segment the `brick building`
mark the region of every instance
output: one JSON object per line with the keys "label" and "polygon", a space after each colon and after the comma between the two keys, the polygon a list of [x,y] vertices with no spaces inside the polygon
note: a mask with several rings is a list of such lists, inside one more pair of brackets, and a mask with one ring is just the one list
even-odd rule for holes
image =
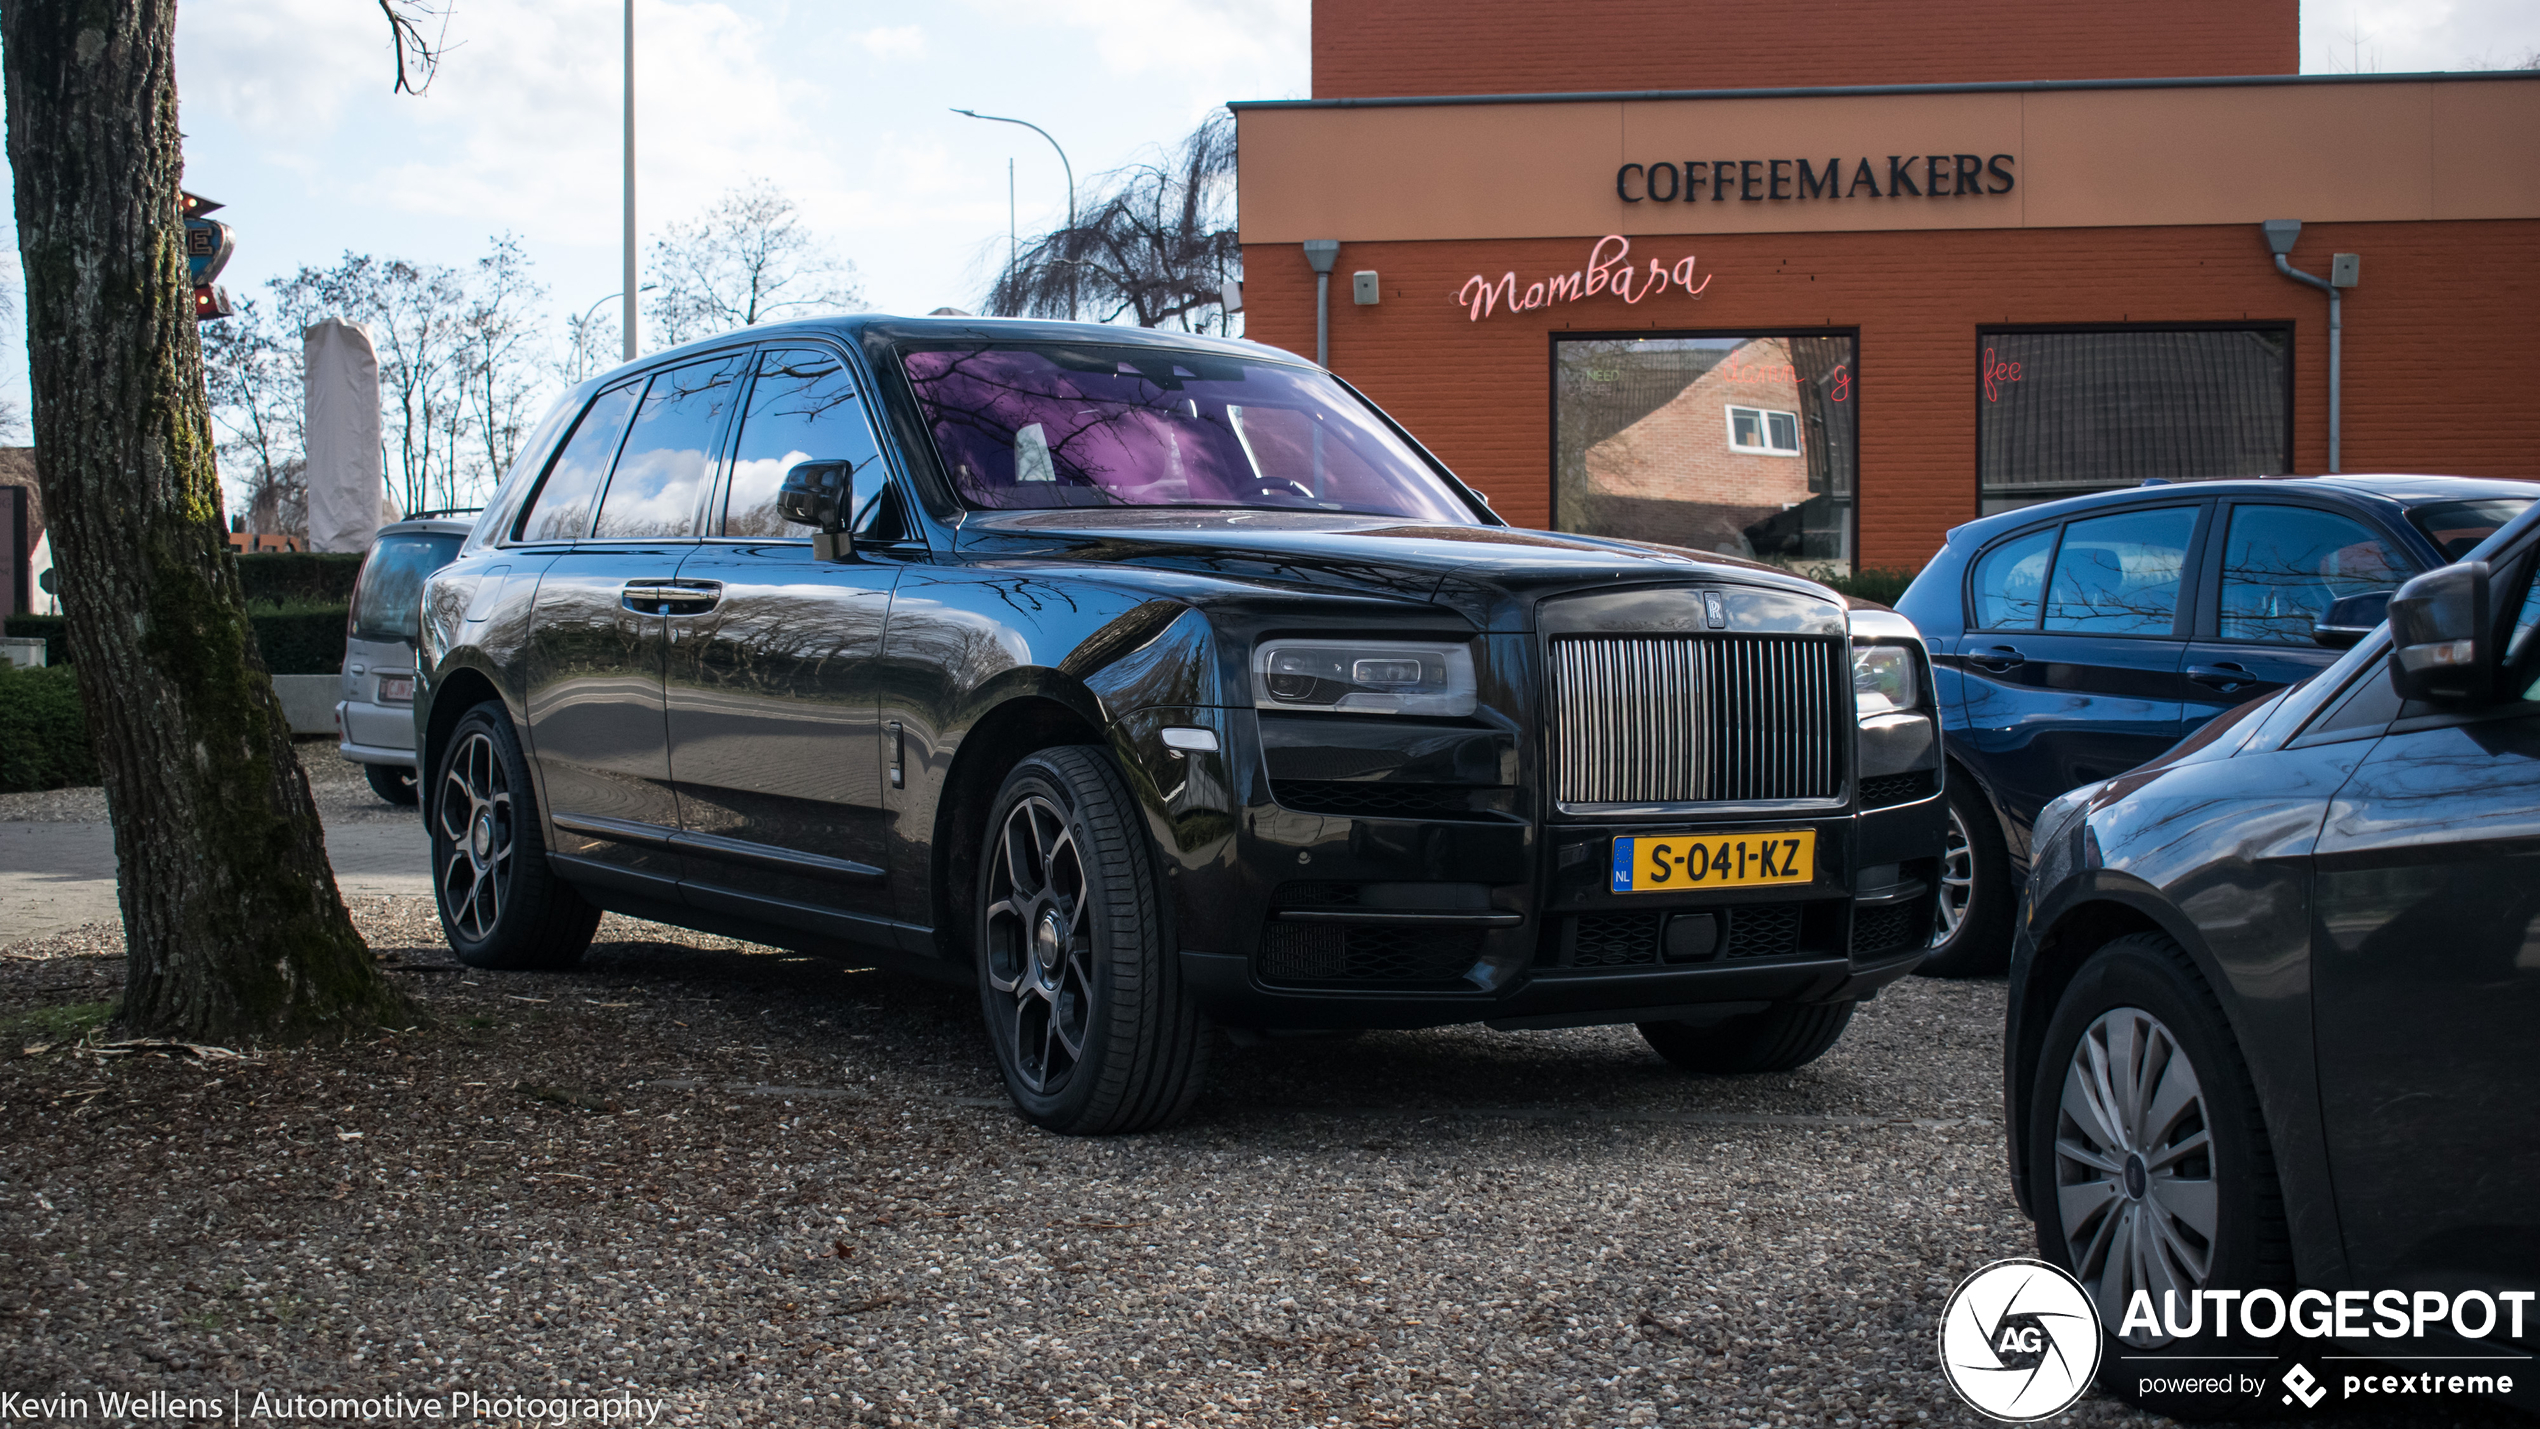
{"label": "brick building", "polygon": [[1374,396],[1518,523],[1658,539],[1806,565],[1914,567],[1953,525],[1986,511],[2137,481],[2330,470],[2328,296],[2278,273],[2262,221],[2300,220],[2291,266],[2327,278],[2337,253],[2361,259],[2343,302],[2338,468],[2534,476],[2540,409],[2523,400],[2540,368],[2526,333],[2540,306],[2540,75],[2298,76],[2294,0],[1906,4],[1898,0],[1827,0],[1796,25],[1786,13],[1715,3],[1363,0],[1315,8],[1313,99],[1237,104],[1249,335],[1305,354],[1317,351],[1316,284],[1303,243],[1339,239],[1326,316],[1330,366]]}

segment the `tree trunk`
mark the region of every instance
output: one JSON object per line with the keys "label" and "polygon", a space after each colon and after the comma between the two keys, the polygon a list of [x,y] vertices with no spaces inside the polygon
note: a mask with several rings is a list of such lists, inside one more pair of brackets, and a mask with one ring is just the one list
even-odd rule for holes
{"label": "tree trunk", "polygon": [[247,618],[234,558],[228,553],[179,208],[180,142],[173,70],[174,0],[9,0],[0,11],[16,210],[25,277],[36,465],[46,504],[70,643],[114,822],[128,961],[122,1021],[132,1031],[209,1040],[341,1036],[407,1020],[405,1003],[376,970],[335,889],[313,801]]}

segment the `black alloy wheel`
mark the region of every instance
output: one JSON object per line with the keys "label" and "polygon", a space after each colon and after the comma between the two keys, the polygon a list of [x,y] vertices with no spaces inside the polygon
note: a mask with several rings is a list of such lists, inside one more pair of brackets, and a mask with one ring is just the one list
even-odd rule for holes
{"label": "black alloy wheel", "polygon": [[2196,1289],[2291,1289],[2292,1267],[2286,1219],[2262,1112],[2244,1059],[2214,995],[2177,941],[2147,932],[2115,939],[2084,964],[2059,1001],[2030,1081],[2028,1153],[2029,1203],[2036,1212],[2041,1256],[2073,1273],[2097,1305],[2105,1339],[2101,1387],[2124,1398],[2140,1380],[2145,1356],[2212,1354],[2218,1338],[2210,1324],[2186,1339],[2141,1330],[2119,1335],[2135,1292],[2146,1291],[2157,1316],[2171,1291],[2180,1317],[2188,1317]]}
{"label": "black alloy wheel", "polygon": [[1988,800],[1973,779],[1953,770],[1945,788],[1948,814],[1940,886],[1927,956],[1916,970],[1923,975],[1950,978],[1997,976],[2008,970],[2017,906],[2004,836]]}
{"label": "black alloy wheel", "polygon": [[525,762],[507,710],[499,701],[487,701],[460,717],[434,766],[436,776],[429,825],[436,900],[447,942],[461,961],[475,967],[516,970],[565,968],[577,962],[591,941],[601,912],[555,875],[548,865]]}
{"label": "black alloy wheel", "polygon": [[1708,1023],[1672,1021],[1636,1024],[1643,1038],[1664,1060],[1681,1069],[1706,1074],[1740,1074],[1788,1071],[1816,1060],[1838,1041],[1856,1009],[1853,1001],[1818,1004],[1779,1003],[1762,1011]]}
{"label": "black alloy wheel", "polygon": [[365,776],[370,787],[380,799],[393,805],[411,806],[419,802],[415,770],[395,765],[369,764],[364,766]]}
{"label": "black alloy wheel", "polygon": [[1140,813],[1104,750],[1090,746],[1043,750],[1020,763],[1004,781],[981,854],[976,941],[983,1016],[1008,1091],[1025,1118],[1051,1131],[1085,1135],[1143,1131],[1164,1125],[1184,1114],[1200,1087],[1210,1029],[1182,992],[1177,959],[1165,934],[1159,886]]}

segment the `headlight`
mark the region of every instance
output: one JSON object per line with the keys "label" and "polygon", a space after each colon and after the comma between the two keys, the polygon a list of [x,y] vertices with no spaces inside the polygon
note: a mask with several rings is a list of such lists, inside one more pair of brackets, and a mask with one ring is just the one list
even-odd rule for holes
{"label": "headlight", "polygon": [[1457,644],[1380,641],[1273,640],[1257,647],[1252,665],[1256,707],[1264,709],[1457,717],[1471,714],[1477,706],[1477,684],[1470,649]]}
{"label": "headlight", "polygon": [[1854,646],[1853,678],[1858,716],[1865,719],[1874,715],[1917,708],[1921,700],[1915,662],[1909,647],[1890,644],[1863,644]]}

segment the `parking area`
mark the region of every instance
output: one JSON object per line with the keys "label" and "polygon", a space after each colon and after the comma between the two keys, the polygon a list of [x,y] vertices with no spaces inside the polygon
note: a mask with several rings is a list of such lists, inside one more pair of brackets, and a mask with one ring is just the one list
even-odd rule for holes
{"label": "parking area", "polygon": [[[1703,1081],[1665,1068],[1627,1028],[1516,1035],[1461,1029],[1223,1051],[1197,1114],[1173,1132],[1124,1140],[1066,1140],[1028,1129],[1003,1106],[966,992],[614,919],[576,974],[493,976],[456,969],[421,898],[358,900],[362,927],[431,1017],[427,1027],[371,1045],[210,1060],[23,1051],[43,1035],[30,1010],[107,1001],[120,967],[108,929],[13,945],[4,962],[8,1055],[0,1064],[1,1379],[188,1393],[475,1387],[489,1393],[626,1390],[667,1399],[662,1422],[1696,1424],[1962,1422],[1931,1360],[1937,1309],[1959,1276],[2030,1244],[2004,1183],[1994,1087],[2000,984],[1909,981],[1865,1008],[1835,1052],[1795,1075]],[[2112,1405],[2087,1401],[2073,1423],[2132,1422]]]}

